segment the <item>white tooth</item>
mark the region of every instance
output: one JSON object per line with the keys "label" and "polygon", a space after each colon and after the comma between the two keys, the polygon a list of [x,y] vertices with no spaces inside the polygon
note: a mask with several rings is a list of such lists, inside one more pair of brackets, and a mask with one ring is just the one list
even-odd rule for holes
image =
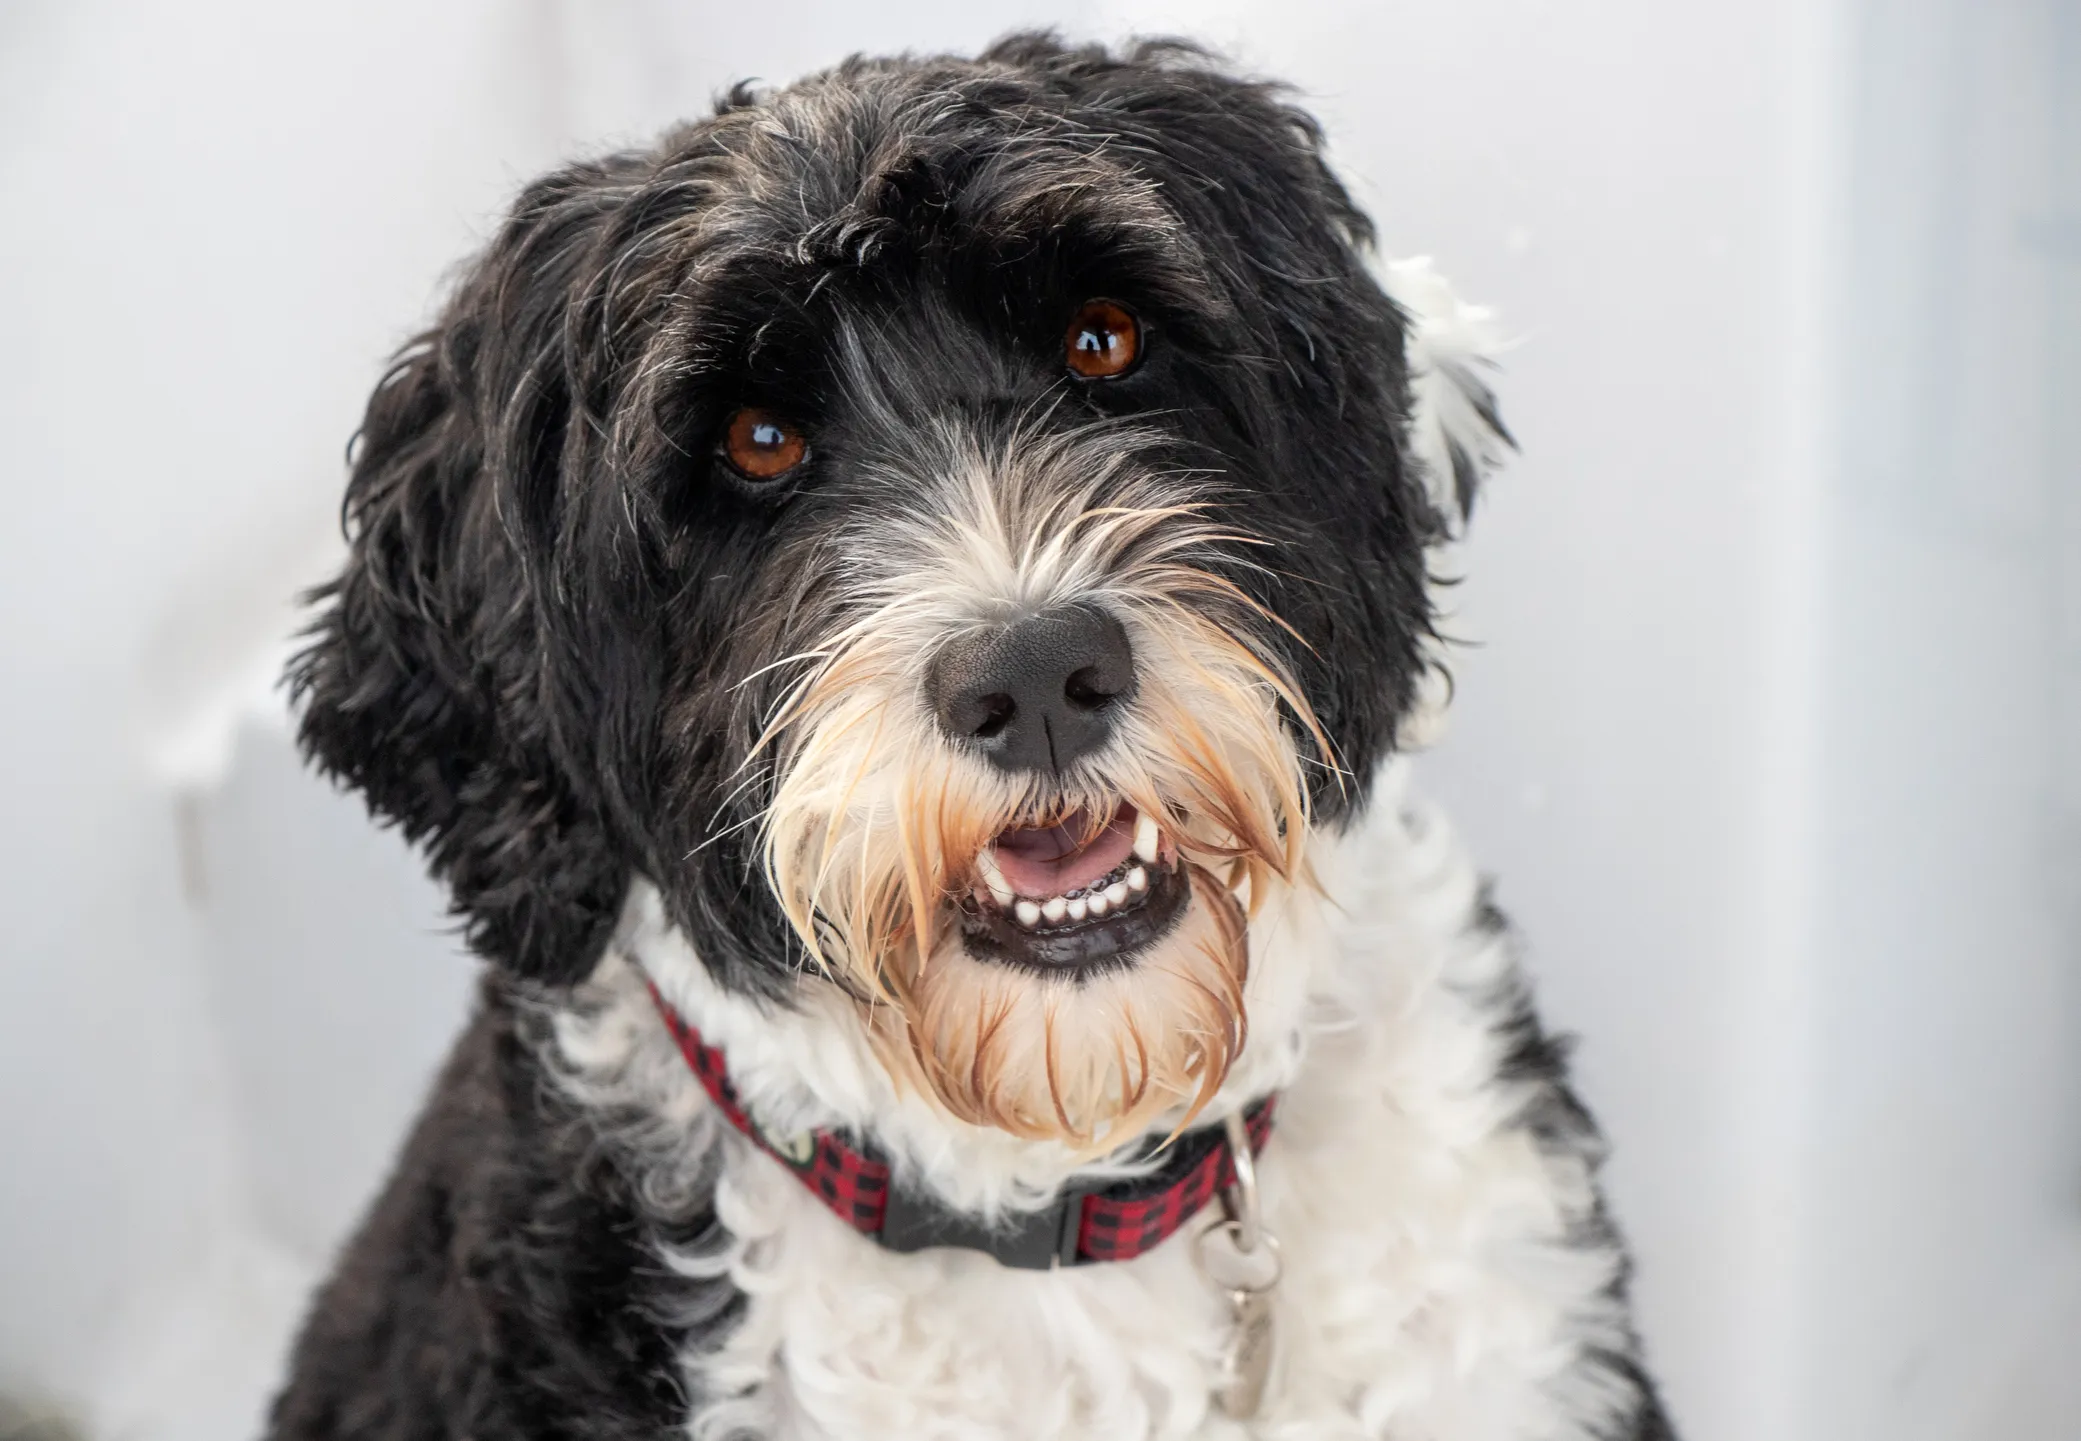
{"label": "white tooth", "polygon": [[1125,885],[1132,891],[1139,894],[1145,892],[1148,887],[1148,876],[1146,871],[1141,865],[1131,868],[1126,878]]}
{"label": "white tooth", "polygon": [[1106,893],[1091,893],[1087,902],[1089,914],[1095,917],[1103,916],[1107,911],[1110,904]]}
{"label": "white tooth", "polygon": [[1088,908],[1086,900],[1081,897],[1067,900],[1066,908],[1069,919],[1076,922],[1082,922],[1086,917]]}
{"label": "white tooth", "polygon": [[1104,896],[1109,905],[1116,907],[1122,905],[1127,898],[1129,891],[1128,883],[1124,881],[1117,881],[1105,889]]}
{"label": "white tooth", "polygon": [[1014,911],[1019,924],[1030,929],[1038,925],[1042,915],[1042,908],[1031,900],[1018,899]]}
{"label": "white tooth", "polygon": [[978,854],[976,865],[977,873],[1000,908],[1011,907],[1015,898],[1015,893],[1003,877],[992,849],[985,849]]}
{"label": "white tooth", "polygon": [[1051,923],[1060,922],[1067,913],[1069,904],[1063,897],[1057,896],[1047,900],[1040,906],[1041,914]]}
{"label": "white tooth", "polygon": [[1146,863],[1155,863],[1159,853],[1160,832],[1156,822],[1148,813],[1138,815],[1134,838],[1134,854]]}

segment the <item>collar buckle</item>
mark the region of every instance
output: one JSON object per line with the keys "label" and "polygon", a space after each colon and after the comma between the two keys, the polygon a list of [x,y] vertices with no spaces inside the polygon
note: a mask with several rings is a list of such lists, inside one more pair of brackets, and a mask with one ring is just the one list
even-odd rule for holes
{"label": "collar buckle", "polygon": [[1010,1213],[994,1225],[949,1209],[932,1197],[918,1194],[905,1185],[891,1184],[878,1241],[889,1250],[906,1253],[939,1246],[954,1246],[986,1252],[1008,1268],[1040,1270],[1077,1263],[1085,1190],[1071,1187],[1039,1211]]}

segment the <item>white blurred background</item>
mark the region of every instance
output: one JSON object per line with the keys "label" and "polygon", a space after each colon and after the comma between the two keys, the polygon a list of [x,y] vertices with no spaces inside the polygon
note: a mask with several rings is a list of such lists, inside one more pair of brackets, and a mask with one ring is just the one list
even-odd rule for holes
{"label": "white blurred background", "polygon": [[413,856],[297,765],[272,684],[296,591],[333,563],[342,448],[379,371],[523,180],[562,158],[647,137],[742,75],[782,80],[856,49],[972,48],[1013,25],[1194,33],[1302,86],[1393,252],[1426,253],[1519,335],[1502,394],[1525,455],[1491,490],[1464,556],[1457,729],[1425,763],[1525,929],[1551,1019],[1583,1034],[1583,1086],[1617,1143],[1610,1184],[1639,1254],[1641,1322],[1690,1441],[2071,1441],[2081,1434],[2081,151],[2081,0],[1398,0],[891,0],[453,0],[317,4],[0,2],[0,678],[0,1391],[106,1441],[250,1436],[304,1293],[366,1200],[465,1006],[471,977]]}

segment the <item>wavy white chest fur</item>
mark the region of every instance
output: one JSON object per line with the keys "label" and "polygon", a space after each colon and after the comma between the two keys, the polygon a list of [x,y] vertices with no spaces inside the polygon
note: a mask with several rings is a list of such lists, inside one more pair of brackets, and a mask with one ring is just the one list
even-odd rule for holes
{"label": "wavy white chest fur", "polygon": [[1610,1294],[1623,1259],[1600,1224],[1588,1145],[1543,1142],[1522,1122],[1533,1084],[1505,1075],[1506,1025],[1518,988],[1510,938],[1485,920],[1478,875],[1437,813],[1404,800],[1400,765],[1380,780],[1366,821],[1316,859],[1330,904],[1296,901],[1253,927],[1249,1046],[1211,1114],[1278,1087],[1279,1123],[1259,1165],[1266,1220],[1283,1245],[1286,1275],[1275,1293],[1278,1361],[1262,1414],[1247,1426],[1222,1417],[1211,1398],[1230,1325],[1227,1302],[1196,1268],[1184,1235],[1132,1262],[1025,1273],[962,1250],[893,1255],[846,1227],[773,1161],[706,1116],[708,1102],[650,1009],[633,962],[726,1054],[750,1108],[768,1126],[868,1125],[907,1175],[975,1207],[1015,1205],[1071,1169],[1062,1153],[939,1121],[929,1105],[894,1091],[842,1007],[770,1014],[716,990],[645,894],[635,897],[619,943],[593,984],[599,1005],[565,1018],[558,1036],[575,1086],[605,1105],[638,1106],[656,1122],[641,1129],[663,1199],[693,1152],[723,1146],[715,1209],[731,1239],[718,1253],[666,1257],[687,1273],[727,1276],[747,1299],[741,1322],[719,1349],[686,1357],[694,1437],[876,1438],[1390,1438],[1394,1441],[1561,1441],[1601,1435],[1635,1403],[1631,1385],[1605,1363],[1633,1349],[1623,1305]]}

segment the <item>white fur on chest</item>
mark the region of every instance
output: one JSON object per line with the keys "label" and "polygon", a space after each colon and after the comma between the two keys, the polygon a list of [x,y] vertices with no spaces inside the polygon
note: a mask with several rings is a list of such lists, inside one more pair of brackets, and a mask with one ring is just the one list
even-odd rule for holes
{"label": "white fur on chest", "polygon": [[[1516,1120],[1526,1097],[1499,1076],[1498,1004],[1515,967],[1507,938],[1478,924],[1479,878],[1436,813],[1403,807],[1399,767],[1378,784],[1370,820],[1318,861],[1332,905],[1296,904],[1252,930],[1251,1042],[1214,1112],[1276,1086],[1282,1093],[1277,1127],[1260,1163],[1266,1216],[1287,1261],[1277,1296],[1278,1370],[1262,1416],[1246,1427],[1219,1416],[1210,1399],[1228,1329],[1227,1303],[1196,1270],[1184,1235],[1135,1261],[1024,1273],[968,1251],[887,1252],[843,1225],[778,1165],[729,1132],[715,1206],[732,1239],[719,1254],[667,1258],[688,1273],[727,1276],[748,1298],[742,1321],[719,1349],[684,1359],[698,1405],[693,1437],[876,1438],[1391,1438],[1395,1441],[1524,1441],[1594,1437],[1633,1403],[1630,1387],[1590,1356],[1631,1350],[1621,1306],[1608,1295],[1621,1258],[1590,1223],[1597,1205],[1586,1158],[1541,1147]],[[1015,1205],[1046,1190],[1074,1165],[1061,1152],[939,1122],[923,1099],[897,1095],[841,1011],[770,1014],[721,994],[640,898],[618,946],[726,1053],[749,1106],[767,1125],[867,1124],[906,1174],[972,1207]],[[649,1110],[686,1120],[706,1107],[626,965],[610,958],[595,984],[611,993],[604,1008],[562,1026],[564,1057],[576,1076],[616,1074],[615,1103],[646,1087]]]}

